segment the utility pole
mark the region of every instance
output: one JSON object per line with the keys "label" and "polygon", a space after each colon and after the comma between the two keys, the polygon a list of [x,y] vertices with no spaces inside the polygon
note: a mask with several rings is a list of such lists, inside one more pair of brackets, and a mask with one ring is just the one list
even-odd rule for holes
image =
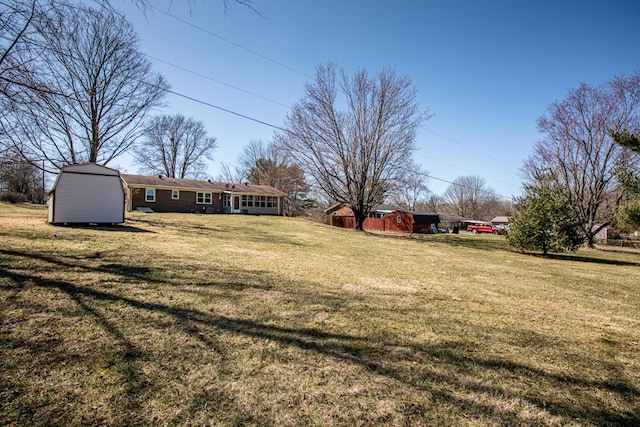
{"label": "utility pole", "polygon": [[46,204],[46,197],[45,180],[46,182],[45,175],[45,162],[46,161],[42,160],[42,204]]}

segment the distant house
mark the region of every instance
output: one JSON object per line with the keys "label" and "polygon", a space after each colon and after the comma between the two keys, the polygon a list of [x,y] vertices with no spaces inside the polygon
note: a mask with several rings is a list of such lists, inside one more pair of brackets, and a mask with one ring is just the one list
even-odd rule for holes
{"label": "distant house", "polygon": [[[439,215],[423,212],[415,212],[402,209],[385,208],[374,208],[364,222],[362,227],[366,230],[375,231],[402,232],[410,233],[421,232],[437,232],[440,219]],[[355,217],[351,208],[343,204],[335,204],[324,211],[328,217],[328,224],[334,226],[344,228],[355,228]]]}
{"label": "distant house", "polygon": [[127,211],[140,210],[148,210],[156,212],[197,213],[212,213],[276,215],[282,215],[284,211],[284,202],[286,194],[274,187],[263,185],[222,183],[209,180],[197,180],[170,178],[162,175],[150,176],[145,176],[121,174],[127,192],[126,203]]}
{"label": "distant house", "polygon": [[502,228],[503,228],[507,227],[511,219],[507,216],[496,216],[489,222],[492,224],[497,227]]}
{"label": "distant house", "polygon": [[125,202],[124,188],[118,171],[92,163],[76,164],[65,166],[58,175],[49,194],[48,203],[48,222],[55,224],[86,224],[90,223],[103,224],[114,224],[124,222]]}

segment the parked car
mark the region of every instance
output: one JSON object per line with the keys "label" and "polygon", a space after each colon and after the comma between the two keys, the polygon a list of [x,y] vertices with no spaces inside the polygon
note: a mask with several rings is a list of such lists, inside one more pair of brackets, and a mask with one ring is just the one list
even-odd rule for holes
{"label": "parked car", "polygon": [[500,228],[494,226],[490,223],[482,223],[478,224],[474,224],[467,226],[467,230],[475,234],[480,233],[485,233],[500,234],[501,231]]}

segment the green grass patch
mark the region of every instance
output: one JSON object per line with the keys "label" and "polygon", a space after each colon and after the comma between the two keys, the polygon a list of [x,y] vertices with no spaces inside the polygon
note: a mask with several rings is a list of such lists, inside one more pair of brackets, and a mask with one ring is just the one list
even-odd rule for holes
{"label": "green grass patch", "polygon": [[8,425],[319,425],[635,425],[640,424],[640,251],[582,250],[574,254],[546,258],[510,251],[502,235],[394,235],[358,233],[298,219],[256,216],[153,214],[131,213],[121,227],[58,227],[47,224],[45,208],[0,204],[0,421]]}

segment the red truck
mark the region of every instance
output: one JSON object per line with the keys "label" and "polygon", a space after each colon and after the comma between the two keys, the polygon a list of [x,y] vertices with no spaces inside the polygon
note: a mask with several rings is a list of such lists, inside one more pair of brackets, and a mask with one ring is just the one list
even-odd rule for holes
{"label": "red truck", "polygon": [[474,224],[467,226],[467,230],[475,234],[480,233],[487,233],[500,234],[501,231],[500,228],[494,226],[490,223],[482,223],[478,224]]}

